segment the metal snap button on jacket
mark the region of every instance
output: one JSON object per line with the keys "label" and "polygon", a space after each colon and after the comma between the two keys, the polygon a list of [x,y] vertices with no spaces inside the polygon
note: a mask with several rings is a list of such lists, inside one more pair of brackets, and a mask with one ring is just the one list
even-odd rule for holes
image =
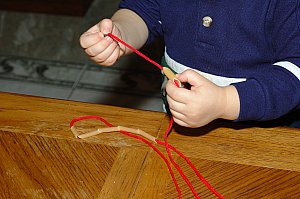
{"label": "metal snap button on jacket", "polygon": [[211,27],[212,23],[212,21],[213,21],[211,17],[207,16],[205,16],[204,18],[203,16],[202,22],[203,26],[207,27]]}

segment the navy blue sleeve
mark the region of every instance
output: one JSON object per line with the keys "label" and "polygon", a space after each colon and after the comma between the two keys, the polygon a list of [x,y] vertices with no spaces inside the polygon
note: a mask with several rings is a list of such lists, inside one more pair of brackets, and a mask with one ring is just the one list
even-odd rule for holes
{"label": "navy blue sleeve", "polygon": [[162,28],[160,19],[159,0],[145,0],[141,1],[133,0],[122,0],[119,5],[120,10],[121,9],[123,8],[131,10],[140,16],[146,24],[148,28],[149,34],[147,43],[150,43],[155,40],[156,37],[162,36]]}
{"label": "navy blue sleeve", "polygon": [[271,49],[273,50],[274,58],[274,64],[266,64],[261,67],[261,70],[252,75],[246,82],[238,83],[234,85],[237,88],[240,98],[241,107],[238,121],[253,120],[263,121],[277,118],[293,110],[300,108],[300,25],[300,5],[299,0],[286,0],[284,1],[277,1],[271,10],[275,10],[269,15],[269,21],[266,25],[266,39],[270,40]]}

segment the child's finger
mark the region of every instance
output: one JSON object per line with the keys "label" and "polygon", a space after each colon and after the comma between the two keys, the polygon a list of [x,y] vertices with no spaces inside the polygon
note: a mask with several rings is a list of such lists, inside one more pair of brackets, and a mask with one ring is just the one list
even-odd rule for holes
{"label": "child's finger", "polygon": [[186,120],[186,116],[181,113],[177,112],[176,110],[170,109],[171,112],[173,117],[177,118],[178,120],[185,121]]}
{"label": "child's finger", "polygon": [[91,27],[91,28],[86,31],[86,33],[91,33],[100,32],[99,25],[97,24]]}
{"label": "child's finger", "polygon": [[107,34],[112,32],[113,27],[113,23],[111,19],[103,19],[99,24],[100,33],[101,31],[103,34]]}
{"label": "child's finger", "polygon": [[172,81],[168,81],[167,85],[166,86],[166,91],[169,96],[174,100],[181,103],[185,103],[188,99],[189,95],[191,95],[191,91],[187,89],[183,88],[178,88]]}
{"label": "child's finger", "polygon": [[89,56],[94,57],[100,54],[101,53],[113,43],[113,40],[109,37],[105,37],[107,38],[102,39],[98,42],[88,48],[85,49],[85,51]]}
{"label": "child's finger", "polygon": [[116,62],[119,57],[119,52],[121,51],[117,50],[117,47],[116,47],[113,52],[105,61],[100,64],[106,66],[110,66],[112,65]]}
{"label": "child's finger", "polygon": [[175,117],[173,117],[175,123],[181,126],[185,127],[189,127],[191,126],[184,121]]}
{"label": "child's finger", "polygon": [[105,63],[107,59],[111,56],[112,56],[112,55],[117,47],[118,47],[116,43],[114,42],[112,43],[103,51],[95,57],[92,59],[96,62],[102,65],[106,65]]}
{"label": "child's finger", "polygon": [[202,85],[208,81],[207,79],[195,71],[188,69],[190,70],[187,70],[182,73],[177,75],[178,80],[180,80],[182,82],[186,82],[190,84],[192,86],[198,87]]}
{"label": "child's finger", "polygon": [[105,60],[112,55],[112,54],[118,45],[114,42],[112,42],[106,49],[99,54],[100,55],[103,57],[107,57],[106,58]]}
{"label": "child's finger", "polygon": [[80,39],[80,43],[81,47],[85,49],[90,47],[97,43],[98,42],[103,38],[99,32],[89,33],[91,32],[87,32],[82,35],[81,35]]}
{"label": "child's finger", "polygon": [[185,115],[186,109],[186,105],[185,103],[177,102],[177,101],[172,99],[169,95],[167,95],[167,99],[169,106],[169,108],[173,110],[182,114],[183,115]]}

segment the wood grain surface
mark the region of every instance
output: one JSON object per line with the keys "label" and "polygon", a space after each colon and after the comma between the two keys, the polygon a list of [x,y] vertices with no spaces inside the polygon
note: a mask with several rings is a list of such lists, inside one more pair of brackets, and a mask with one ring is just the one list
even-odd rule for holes
{"label": "wood grain surface", "polygon": [[[163,160],[150,148],[141,142],[116,132],[103,134],[86,139],[79,140],[74,137],[69,128],[69,122],[74,118],[87,115],[99,115],[115,126],[119,125],[142,130],[162,140],[170,118],[163,113],[108,106],[4,93],[0,93],[0,198],[140,198],[178,198],[177,192]],[[300,198],[300,130],[282,127],[261,127],[223,121],[217,121],[205,127],[196,129],[187,129],[175,125],[169,137],[169,143],[191,159],[200,172],[213,187],[226,198]],[[201,182],[185,162],[177,155],[173,154],[175,160],[183,169],[202,199],[216,198]],[[100,121],[89,120],[76,123],[77,129],[82,132],[104,127]],[[183,198],[193,198],[193,195],[176,171],[175,175],[183,194]],[[156,145],[163,153],[165,148]]]}

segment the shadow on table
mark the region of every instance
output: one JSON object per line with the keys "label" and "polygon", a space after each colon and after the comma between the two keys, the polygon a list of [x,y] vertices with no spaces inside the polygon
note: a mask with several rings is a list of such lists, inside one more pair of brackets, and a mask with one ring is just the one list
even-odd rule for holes
{"label": "shadow on table", "polygon": [[298,110],[284,116],[278,119],[273,120],[269,121],[259,122],[255,121],[251,122],[234,122],[223,120],[218,120],[214,121],[207,125],[199,128],[188,128],[180,126],[176,124],[174,124],[174,129],[175,129],[177,133],[184,135],[191,136],[198,136],[206,134],[218,128],[227,128],[237,130],[241,129],[254,127],[265,128],[280,127],[295,128],[299,128],[299,134],[300,132],[300,110]]}

